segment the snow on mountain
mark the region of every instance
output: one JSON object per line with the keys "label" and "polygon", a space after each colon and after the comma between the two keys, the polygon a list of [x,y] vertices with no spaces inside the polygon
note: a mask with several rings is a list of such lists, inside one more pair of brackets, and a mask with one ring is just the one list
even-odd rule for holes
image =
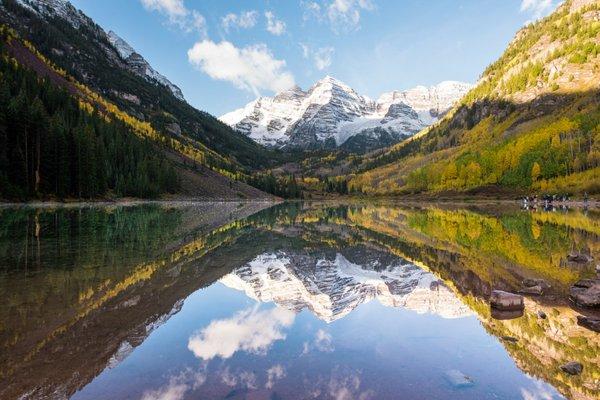
{"label": "snow on mountain", "polygon": [[108,40],[113,46],[121,58],[129,68],[139,75],[149,80],[163,85],[168,87],[175,97],[181,100],[185,100],[179,87],[172,83],[165,77],[152,68],[148,62],[139,54],[124,40],[115,33],[111,31],[106,33],[100,28],[95,26],[94,22],[82,12],[74,7],[68,0],[17,0],[18,3],[29,10],[45,18],[60,18],[66,20],[75,28],[79,28],[83,25],[94,28],[100,35],[105,35]]}
{"label": "snow on mountain", "polygon": [[185,100],[180,88],[172,83],[164,76],[152,68],[150,64],[125,41],[114,32],[109,30],[107,37],[109,41],[117,51],[122,60],[137,74],[147,79],[155,81],[163,85],[168,87],[175,97],[181,100]]}
{"label": "snow on mountain", "polygon": [[342,318],[361,304],[376,299],[385,306],[405,308],[420,313],[431,313],[446,318],[460,318],[470,314],[469,309],[439,280],[429,273],[403,260],[388,261],[390,265],[383,265],[376,256],[358,265],[350,261],[343,255],[338,253],[334,256],[313,256],[282,251],[275,253],[267,253],[259,255],[249,262],[221,279],[222,283],[231,288],[245,292],[250,297],[258,301],[275,303],[279,306],[297,312],[307,308],[326,323]]}
{"label": "snow on mountain", "polygon": [[48,17],[58,17],[66,20],[75,27],[78,27],[88,22],[89,20],[87,16],[70,4],[70,2],[66,0],[17,0],[18,3],[24,7],[40,15]]}
{"label": "snow on mountain", "polygon": [[388,132],[399,139],[404,136],[413,134],[436,121],[446,112],[470,89],[471,85],[459,82],[447,81],[429,88],[421,86],[405,91],[395,91],[382,94],[376,102],[359,94],[347,85],[327,75],[305,92],[297,86],[293,88],[279,93],[273,97],[260,97],[244,107],[221,116],[221,120],[262,144],[275,147],[300,147],[323,146],[330,147],[343,145],[349,138],[358,135],[373,136],[378,130]]}

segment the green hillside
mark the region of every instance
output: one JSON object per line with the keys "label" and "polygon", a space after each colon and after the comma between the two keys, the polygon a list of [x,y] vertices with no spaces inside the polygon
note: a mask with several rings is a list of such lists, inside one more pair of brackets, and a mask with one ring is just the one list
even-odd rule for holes
{"label": "green hillside", "polygon": [[454,192],[477,193],[486,192],[508,194],[535,192],[600,193],[600,40],[600,1],[578,1],[568,0],[551,15],[520,30],[503,55],[486,69],[477,85],[443,120],[412,138],[371,159],[364,159],[349,183],[349,191],[373,195]]}

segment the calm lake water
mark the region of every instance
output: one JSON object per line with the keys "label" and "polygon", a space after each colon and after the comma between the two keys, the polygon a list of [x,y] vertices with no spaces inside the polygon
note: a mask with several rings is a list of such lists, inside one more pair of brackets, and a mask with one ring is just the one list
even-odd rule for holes
{"label": "calm lake water", "polygon": [[[566,261],[568,252],[579,251],[600,258],[600,214],[594,210],[528,210],[498,205],[432,206],[317,203],[277,204],[146,204],[130,206],[50,208],[0,208],[0,399],[340,399],[600,399],[600,334],[577,325],[576,315],[598,315],[597,311],[577,309],[568,300],[569,285],[582,278],[594,276],[594,262],[579,264]],[[525,314],[516,318],[491,313],[487,300],[492,289],[519,291],[525,278],[542,278],[552,286],[541,296],[527,296]],[[560,371],[560,364],[576,360],[584,366],[582,374],[573,378]]]}

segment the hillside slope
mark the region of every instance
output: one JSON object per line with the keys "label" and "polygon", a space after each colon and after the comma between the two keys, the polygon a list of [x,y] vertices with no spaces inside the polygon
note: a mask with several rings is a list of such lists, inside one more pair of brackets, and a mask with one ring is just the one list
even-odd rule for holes
{"label": "hillside slope", "polygon": [[373,159],[363,160],[356,175],[348,181],[350,191],[369,194],[390,194],[455,192],[516,194],[531,192],[600,193],[600,0],[567,0],[550,16],[522,28],[500,58],[486,69],[478,83],[442,121],[418,134],[412,139],[397,145]]}
{"label": "hillside slope", "polygon": [[133,118],[150,124],[152,128],[162,135],[167,136],[182,144],[186,149],[185,153],[199,163],[219,172],[225,172],[233,176],[239,172],[268,166],[277,155],[236,132],[206,112],[198,111],[183,100],[175,86],[158,73],[136,52],[124,57],[122,43],[117,43],[114,34],[110,35],[88,17],[65,0],[3,0],[0,4],[0,21],[17,31],[21,37],[31,42],[40,53],[58,67]]}
{"label": "hillside slope", "polygon": [[21,200],[36,198],[45,199],[126,197],[153,198],[168,194],[175,195],[179,198],[212,199],[271,198],[266,193],[240,182],[235,181],[196,162],[193,157],[182,154],[177,142],[159,134],[148,125],[134,119],[44,58],[29,42],[21,40],[14,30],[0,24],[0,199]]}

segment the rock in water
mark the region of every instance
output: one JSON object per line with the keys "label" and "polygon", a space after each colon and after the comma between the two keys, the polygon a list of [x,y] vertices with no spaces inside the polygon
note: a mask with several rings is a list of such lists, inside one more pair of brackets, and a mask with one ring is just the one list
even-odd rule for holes
{"label": "rock in water", "polygon": [[596,318],[579,315],[578,317],[577,315],[577,321],[578,325],[600,333],[600,318]]}
{"label": "rock in water", "polygon": [[571,361],[561,366],[560,369],[564,372],[570,375],[578,375],[583,371],[583,367],[580,363],[573,361]]}
{"label": "rock in water", "polygon": [[572,286],[570,291],[570,295],[573,301],[578,305],[584,307],[600,307],[600,279],[584,279],[579,281]]}
{"label": "rock in water", "polygon": [[458,388],[462,388],[469,387],[474,385],[473,379],[458,370],[454,369],[448,371],[445,373],[446,379],[450,382],[453,387]]}
{"label": "rock in water", "polygon": [[490,304],[492,307],[502,311],[518,311],[524,309],[524,304],[523,297],[520,295],[504,291],[498,290],[493,290],[490,299]]}

